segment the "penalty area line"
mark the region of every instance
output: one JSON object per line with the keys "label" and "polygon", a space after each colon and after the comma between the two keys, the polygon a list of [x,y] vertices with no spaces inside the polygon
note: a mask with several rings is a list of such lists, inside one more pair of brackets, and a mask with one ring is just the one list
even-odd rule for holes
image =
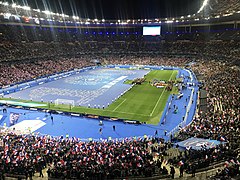
{"label": "penalty area line", "polygon": [[113,112],[119,108],[126,100],[125,98],[113,111]]}

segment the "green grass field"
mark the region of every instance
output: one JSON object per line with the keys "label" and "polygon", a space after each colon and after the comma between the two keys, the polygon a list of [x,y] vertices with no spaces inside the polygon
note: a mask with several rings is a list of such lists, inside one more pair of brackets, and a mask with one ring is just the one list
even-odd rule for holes
{"label": "green grass field", "polygon": [[[97,109],[77,106],[70,109],[67,105],[59,105],[57,106],[53,104],[48,104],[45,108],[49,109],[61,111],[66,111],[79,113],[83,113],[95,115],[108,116],[108,117],[124,119],[129,120],[136,120],[150,124],[158,124],[165,106],[168,98],[171,93],[177,93],[177,89],[174,87],[172,91],[166,91],[165,88],[157,88],[152,86],[149,82],[154,79],[163,80],[176,80],[176,76],[178,72],[177,70],[152,70],[145,76],[146,80],[143,84],[133,86],[133,88],[127,92],[108,107],[104,109]],[[32,102],[30,101],[20,101],[23,102]]]}

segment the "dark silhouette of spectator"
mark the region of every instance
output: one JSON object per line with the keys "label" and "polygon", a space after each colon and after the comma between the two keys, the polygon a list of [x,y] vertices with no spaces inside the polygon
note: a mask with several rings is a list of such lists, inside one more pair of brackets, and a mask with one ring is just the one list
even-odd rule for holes
{"label": "dark silhouette of spectator", "polygon": [[193,164],[191,165],[192,177],[195,177],[196,169],[196,168],[195,164]]}
{"label": "dark silhouette of spectator", "polygon": [[4,114],[7,113],[7,109],[5,105],[3,106],[3,110],[2,110]]}
{"label": "dark silhouette of spectator", "polygon": [[51,116],[51,119],[53,125],[53,116]]}
{"label": "dark silhouette of spectator", "polygon": [[40,164],[39,169],[39,177],[43,177],[42,178],[44,177],[42,171],[42,166]]}
{"label": "dark silhouette of spectator", "polygon": [[175,169],[172,165],[170,168],[170,170],[171,178],[174,179]]}
{"label": "dark silhouette of spectator", "polygon": [[183,177],[184,167],[182,164],[180,167],[180,176],[178,177]]}

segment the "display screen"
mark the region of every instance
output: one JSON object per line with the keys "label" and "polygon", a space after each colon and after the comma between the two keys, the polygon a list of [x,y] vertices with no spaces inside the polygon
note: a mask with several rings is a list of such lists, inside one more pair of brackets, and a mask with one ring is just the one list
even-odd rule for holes
{"label": "display screen", "polygon": [[144,26],[143,29],[143,35],[152,35],[153,36],[162,34],[161,33],[161,26]]}

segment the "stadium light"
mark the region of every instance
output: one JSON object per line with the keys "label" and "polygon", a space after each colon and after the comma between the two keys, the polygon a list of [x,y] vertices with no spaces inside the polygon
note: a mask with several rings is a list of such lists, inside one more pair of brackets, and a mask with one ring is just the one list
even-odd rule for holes
{"label": "stadium light", "polygon": [[22,6],[21,8],[25,10],[30,10],[32,9],[28,6]]}
{"label": "stadium light", "polygon": [[12,4],[12,8],[14,8],[18,5],[15,3],[14,3]]}
{"label": "stadium light", "polygon": [[4,2],[2,3],[4,6],[8,6],[10,4],[8,2]]}
{"label": "stadium light", "polygon": [[172,20],[168,20],[168,21],[165,22],[167,23],[173,23],[173,21]]}
{"label": "stadium light", "polygon": [[71,17],[75,20],[79,20],[79,17],[77,16],[73,16]]}
{"label": "stadium light", "polygon": [[200,13],[205,7],[208,3],[209,0],[204,0],[203,4],[202,5],[198,11],[197,13]]}
{"label": "stadium light", "polygon": [[48,15],[52,14],[51,13],[51,12],[47,10],[45,11],[41,11],[44,13]]}
{"label": "stadium light", "polygon": [[233,13],[229,13],[227,14],[223,14],[224,18],[225,17],[233,15]]}
{"label": "stadium light", "polygon": [[33,11],[40,12],[40,9],[33,9]]}

